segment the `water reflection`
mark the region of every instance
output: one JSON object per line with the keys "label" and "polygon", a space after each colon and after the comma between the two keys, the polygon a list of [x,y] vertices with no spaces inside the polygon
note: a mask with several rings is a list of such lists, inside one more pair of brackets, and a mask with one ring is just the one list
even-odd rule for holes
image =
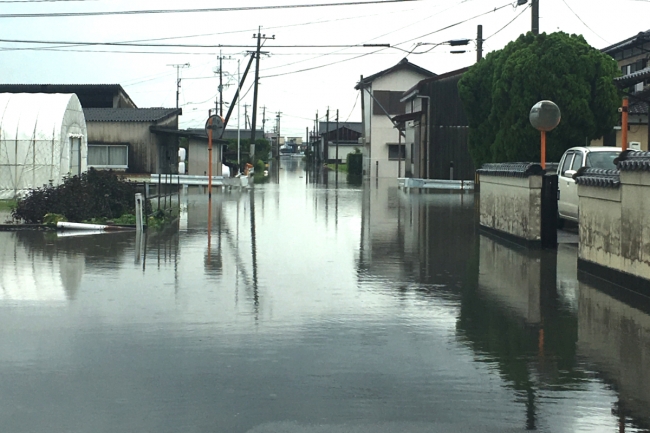
{"label": "water reflection", "polygon": [[619,399],[613,411],[620,419],[623,432],[625,427],[650,429],[650,327],[650,300],[620,287],[608,284],[600,280],[582,276],[579,286],[578,343],[578,353],[594,365],[601,377],[616,390]]}
{"label": "water reflection", "polygon": [[577,281],[576,245],[561,245],[557,252],[525,250],[478,233],[473,193],[404,193],[388,180],[354,185],[328,170],[305,171],[301,161],[287,157],[273,173],[273,181],[249,191],[229,190],[214,193],[210,203],[204,190],[190,188],[182,197],[179,227],[137,238],[133,232],[62,238],[45,233],[0,233],[0,280],[5,297],[0,300],[0,378],[7,399],[0,401],[0,416],[7,431],[205,431],[252,432],[283,431],[537,431],[552,432],[639,430],[650,416],[646,411],[648,314],[639,306]]}

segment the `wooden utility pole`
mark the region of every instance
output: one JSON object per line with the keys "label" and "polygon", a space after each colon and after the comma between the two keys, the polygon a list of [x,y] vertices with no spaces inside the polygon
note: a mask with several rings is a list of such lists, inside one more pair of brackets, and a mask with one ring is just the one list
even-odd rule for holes
{"label": "wooden utility pole", "polygon": [[483,57],[483,27],[482,25],[478,25],[477,30],[477,62],[479,62]]}
{"label": "wooden utility pole", "polygon": [[532,0],[532,28],[531,30],[534,35],[539,35],[539,0]]}
{"label": "wooden utility pole", "polygon": [[253,37],[257,39],[257,47],[255,56],[256,58],[256,66],[254,88],[253,112],[252,116],[251,133],[251,146],[253,146],[256,138],[256,124],[258,95],[259,79],[259,67],[261,51],[261,40],[275,39],[275,36],[268,38],[260,33],[261,31],[261,27],[258,27],[258,33]]}
{"label": "wooden utility pole", "polygon": [[223,73],[222,62],[225,58],[226,60],[231,58],[230,56],[224,57],[220,50],[220,55],[218,56],[219,64],[219,89],[218,87],[219,93],[219,109],[218,113],[222,118],[223,116]]}

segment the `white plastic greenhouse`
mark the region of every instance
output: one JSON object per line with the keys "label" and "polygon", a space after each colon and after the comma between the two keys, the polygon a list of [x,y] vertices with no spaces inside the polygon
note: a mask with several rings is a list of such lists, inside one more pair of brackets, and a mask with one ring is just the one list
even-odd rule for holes
{"label": "white plastic greenhouse", "polygon": [[21,94],[0,93],[0,199],[9,199],[23,195],[31,188],[36,188],[51,183],[55,185],[60,184],[66,175],[77,175],[87,170],[87,131],[84,113],[76,94]]}

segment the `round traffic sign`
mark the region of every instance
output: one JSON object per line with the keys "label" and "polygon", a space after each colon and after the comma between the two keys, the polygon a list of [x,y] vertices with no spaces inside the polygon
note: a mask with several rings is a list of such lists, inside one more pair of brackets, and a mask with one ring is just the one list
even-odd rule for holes
{"label": "round traffic sign", "polygon": [[220,116],[216,115],[211,115],[207,120],[205,126],[206,134],[209,130],[213,130],[212,131],[213,138],[220,138],[224,127],[224,120]]}

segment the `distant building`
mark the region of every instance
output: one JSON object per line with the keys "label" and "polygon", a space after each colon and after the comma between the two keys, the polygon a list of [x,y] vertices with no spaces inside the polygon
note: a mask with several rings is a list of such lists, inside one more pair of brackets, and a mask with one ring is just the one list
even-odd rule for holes
{"label": "distant building", "polygon": [[[617,61],[623,75],[615,79],[615,84],[622,89],[627,89],[629,96],[629,119],[628,144],[634,149],[648,151],[650,142],[649,114],[650,96],[650,68],[648,62],[648,53],[650,53],[650,29],[601,50],[611,56]],[[592,145],[600,145],[621,147],[622,141],[620,124],[615,130],[598,140],[593,140]]]}
{"label": "distant building", "polygon": [[360,80],[355,87],[362,95],[361,101],[363,132],[364,174],[368,177],[389,177],[396,178],[398,174],[398,160],[404,160],[411,143],[404,143],[390,117],[397,115],[404,114],[405,105],[400,101],[404,92],[422,80],[437,75],[410,62],[405,57],[396,65]]}
{"label": "distant building", "polygon": [[182,113],[181,109],[169,108],[84,108],[88,132],[88,166],[100,169],[123,170],[130,173],[177,173],[178,138],[174,132],[178,130],[178,116]]}
{"label": "distant building", "polygon": [[458,83],[468,68],[464,68],[422,80],[404,93],[401,100],[406,104],[405,114],[396,116],[392,119],[405,131],[405,142],[410,144],[406,148],[405,156],[398,171],[403,176],[428,179],[474,180],[475,168],[469,152],[469,123],[458,90]]}
{"label": "distant building", "polygon": [[360,142],[363,132],[363,124],[360,122],[339,122],[338,127],[336,122],[319,122],[320,139],[316,149],[318,159],[326,162],[333,163],[336,161],[336,149],[338,141],[338,154],[339,162],[345,162],[348,154],[356,152],[356,149],[362,150],[364,146]]}

